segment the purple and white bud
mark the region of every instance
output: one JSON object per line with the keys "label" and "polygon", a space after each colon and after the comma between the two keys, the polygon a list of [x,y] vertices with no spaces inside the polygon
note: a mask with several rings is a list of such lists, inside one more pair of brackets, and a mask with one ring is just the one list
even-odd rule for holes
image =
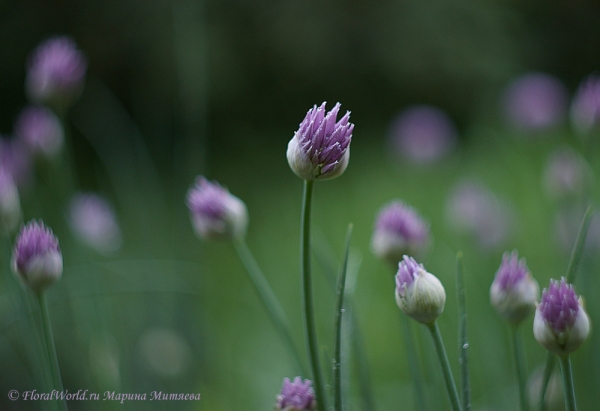
{"label": "purple and white bud", "polygon": [[394,200],[382,208],[377,217],[373,234],[371,241],[371,248],[374,254],[396,266],[405,254],[412,255],[417,255],[427,247],[429,239],[429,226],[415,209],[401,201]]}
{"label": "purple and white bud", "polygon": [[539,294],[539,286],[536,280],[532,277],[524,259],[519,260],[517,251],[516,250],[511,253],[504,253],[501,264],[497,272],[490,289],[490,300],[492,305],[501,316],[512,323],[517,324],[527,317],[534,308]]}
{"label": "purple and white bud", "polygon": [[445,303],[446,297],[445,289],[437,277],[425,270],[422,264],[417,263],[413,258],[405,255],[399,264],[399,268],[395,278],[396,282],[395,296],[398,307],[406,314],[417,321],[424,324],[432,324],[443,311]]}
{"label": "purple and white bud", "polygon": [[188,191],[186,204],[190,210],[192,223],[196,233],[200,238],[207,239],[218,239],[229,240],[243,238],[246,233],[248,222],[248,216],[247,209],[244,203],[238,198],[229,193],[229,191],[215,182],[210,182],[202,176],[198,177],[194,186]]}
{"label": "purple and white bud", "polygon": [[281,393],[277,396],[275,409],[278,411],[293,411],[316,410],[316,402],[314,390],[311,386],[313,382],[307,379],[303,381],[300,377],[296,377],[292,383],[289,378],[285,377],[283,383]]}
{"label": "purple and white bud", "polygon": [[52,111],[44,107],[38,106],[31,106],[24,109],[19,116],[15,125],[15,134],[25,143],[32,153],[40,155],[43,157],[53,157],[61,150],[64,140],[64,133],[62,125],[58,118]]}
{"label": "purple and white bud", "polygon": [[22,215],[19,192],[11,176],[4,168],[0,167],[0,217],[3,229],[5,229],[9,232],[13,232],[21,221]]}
{"label": "purple and white bud", "polygon": [[31,221],[22,227],[16,239],[12,260],[13,271],[21,280],[35,292],[39,292],[55,282],[61,277],[63,269],[63,261],[61,251],[59,247],[58,240],[50,229],[45,226],[43,222]]}
{"label": "purple and white bud", "polygon": [[349,150],[354,124],[349,122],[350,112],[346,113],[340,120],[336,122],[341,103],[337,103],[331,111],[325,113],[326,104],[324,101],[320,107],[315,106],[310,109],[289,143],[287,151],[287,158],[292,171],[304,180],[324,180],[337,177],[345,171],[349,161]]}
{"label": "purple and white bud", "polygon": [[78,96],[82,89],[87,68],[87,62],[84,56],[77,48],[76,44],[71,38],[64,36],[49,38],[41,43],[32,53],[29,59],[26,82],[26,89],[29,96],[33,101],[62,107],[67,106]]}
{"label": "purple and white bud", "polygon": [[589,332],[590,326],[588,317],[583,307],[582,299],[576,295],[573,287],[562,278],[561,281],[551,280],[549,288],[543,290],[541,301],[537,306],[533,327],[534,336],[538,342],[548,350],[559,355],[567,355],[579,348],[586,338]]}
{"label": "purple and white bud", "polygon": [[594,128],[600,128],[600,76],[589,76],[579,87],[573,100],[571,106],[571,119],[576,129],[583,133],[587,133]]}
{"label": "purple and white bud", "polygon": [[112,208],[105,199],[95,194],[90,194],[79,193],[74,196],[70,203],[69,221],[71,228],[78,238],[100,253],[106,255],[116,251],[121,247],[121,232],[114,212]]}

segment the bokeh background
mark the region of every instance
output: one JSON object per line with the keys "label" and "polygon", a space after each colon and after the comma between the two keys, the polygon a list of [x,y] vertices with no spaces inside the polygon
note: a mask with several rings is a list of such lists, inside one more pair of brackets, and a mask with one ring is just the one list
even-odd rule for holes
{"label": "bokeh background", "polygon": [[[231,243],[204,243],[194,236],[184,198],[198,173],[219,181],[247,204],[251,218],[247,241],[289,316],[297,339],[303,343],[298,249],[302,182],[290,171],[285,158],[287,143],[312,104],[341,102],[355,126],[350,165],[342,178],[316,184],[314,201],[316,306],[323,357],[332,355],[334,294],[327,275],[341,258],[347,224],[353,222],[350,294],[367,361],[369,388],[358,383],[356,353],[348,347],[345,361],[347,410],[365,410],[364,390],[372,393],[371,409],[415,409],[399,312],[393,299],[392,271],[370,252],[370,239],[377,211],[387,202],[400,198],[418,209],[431,226],[431,242],[422,262],[443,281],[449,297],[440,325],[453,367],[457,371],[456,251],[464,252],[474,410],[514,410],[519,401],[508,328],[489,305],[489,288],[504,251],[518,249],[543,289],[550,279],[564,275],[583,209],[598,200],[598,128],[584,131],[573,122],[569,110],[580,83],[600,67],[600,11],[595,1],[326,1],[236,0],[222,1],[162,0],[142,1],[5,0],[0,2],[0,135],[11,140],[16,117],[29,102],[24,87],[28,57],[41,41],[56,35],[69,35],[88,59],[85,90],[63,119],[67,137],[63,162],[74,171],[77,191],[100,193],[113,206],[123,239],[118,250],[100,254],[74,236],[68,222],[70,191],[60,191],[49,167],[39,161],[20,193],[25,221],[42,218],[59,237],[65,262],[64,278],[47,292],[65,388],[72,392],[200,392],[200,402],[70,402],[70,409],[136,409],[271,410],[283,378],[298,374],[257,298]],[[45,403],[10,402],[6,394],[11,389],[22,391],[39,387],[17,289],[10,277],[8,257],[5,252],[0,311],[0,409],[44,409]],[[591,410],[600,402],[600,341],[594,329],[588,341],[572,357],[580,409]],[[593,220],[577,281],[577,291],[584,296],[593,325],[600,320],[599,221]],[[449,409],[433,348],[423,329],[415,324],[430,409]],[[402,131],[400,115],[413,106],[434,107],[442,117],[441,126],[426,116],[416,120],[417,139]],[[545,361],[545,350],[533,340],[530,317],[522,328],[531,373]],[[566,177],[552,177],[552,154],[570,148]]]}

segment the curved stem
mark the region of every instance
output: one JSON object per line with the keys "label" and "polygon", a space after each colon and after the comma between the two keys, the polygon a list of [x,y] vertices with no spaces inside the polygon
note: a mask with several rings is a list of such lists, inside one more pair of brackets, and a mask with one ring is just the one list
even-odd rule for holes
{"label": "curved stem", "polygon": [[573,381],[570,358],[567,354],[566,356],[559,356],[562,374],[563,388],[565,399],[565,405],[566,411],[577,411],[574,389]]}
{"label": "curved stem", "polygon": [[426,325],[432,336],[437,354],[442,368],[442,372],[453,411],[462,411],[458,394],[452,373],[446,352],[439,328],[436,321]]}
{"label": "curved stem", "polygon": [[528,406],[526,388],[526,369],[525,360],[521,338],[518,328],[515,325],[512,329],[513,345],[514,356],[518,382],[520,403],[521,411],[528,411],[529,407]]}
{"label": "curved stem", "polygon": [[301,234],[301,267],[303,287],[303,305],[305,332],[307,343],[309,359],[313,376],[315,391],[319,407],[323,411],[327,410],[325,392],[319,359],[315,320],[314,315],[311,272],[310,251],[310,241],[311,209],[313,186],[313,181],[304,180],[304,185],[301,224],[302,229]]}
{"label": "curved stem", "polygon": [[254,287],[265,309],[293,359],[298,372],[305,373],[306,369],[301,359],[301,356],[291,332],[289,321],[280,303],[263,273],[248,247],[244,239],[234,241],[234,245],[239,257],[247,271]]}

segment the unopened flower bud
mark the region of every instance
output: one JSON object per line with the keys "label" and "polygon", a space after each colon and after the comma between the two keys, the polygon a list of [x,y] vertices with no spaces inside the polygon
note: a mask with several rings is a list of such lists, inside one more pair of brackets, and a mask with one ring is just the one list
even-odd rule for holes
{"label": "unopened flower bud", "polygon": [[563,277],[560,282],[551,279],[549,288],[543,290],[541,301],[537,307],[533,327],[534,336],[538,342],[548,350],[559,355],[567,355],[580,347],[588,335],[590,326],[588,317],[583,307],[582,299],[576,295],[571,285],[566,283]]}
{"label": "unopened flower bud", "polygon": [[424,249],[427,245],[429,237],[429,228],[417,211],[401,201],[396,200],[385,206],[380,212],[377,218],[371,242],[371,249],[377,256],[391,263],[396,266],[405,254],[416,255]]}
{"label": "unopened flower bud", "polygon": [[50,229],[45,226],[43,222],[32,221],[22,227],[20,232],[17,237],[13,253],[12,260],[13,270],[18,277],[35,292],[39,292],[55,282],[61,277],[63,269],[63,261],[61,252],[59,247],[58,240]]}
{"label": "unopened flower bud", "polygon": [[572,102],[571,111],[571,118],[574,125],[581,133],[587,133],[594,129],[600,128],[600,76],[591,75],[581,83]]}
{"label": "unopened flower bud", "polygon": [[105,199],[95,194],[89,193],[78,193],[72,199],[70,203],[69,223],[76,236],[88,245],[100,253],[106,255],[114,252],[120,248],[122,242],[120,229],[113,209]]}
{"label": "unopened flower bud", "polygon": [[402,311],[410,317],[423,324],[432,324],[443,311],[446,298],[446,294],[443,286],[437,277],[425,270],[422,264],[418,264],[413,258],[405,255],[399,264],[399,268],[396,277],[396,288],[395,295],[397,304]]}
{"label": "unopened flower bud", "polygon": [[517,324],[527,317],[534,308],[539,294],[539,286],[537,282],[531,275],[524,259],[519,260],[517,251],[516,250],[511,253],[504,253],[502,261],[490,289],[490,300],[492,305],[501,316],[512,323]]}
{"label": "unopened flower bud", "polygon": [[64,131],[59,119],[52,111],[47,108],[39,106],[30,106],[23,110],[16,121],[15,128],[15,132],[18,137],[23,140],[31,152],[40,156],[50,158],[54,157],[61,150],[64,140]]}
{"label": "unopened flower bud", "polygon": [[9,232],[13,232],[21,220],[22,215],[19,192],[11,176],[4,168],[0,167],[0,216],[2,228]]}
{"label": "unopened flower bud", "polygon": [[197,235],[201,238],[208,239],[221,239],[228,240],[241,238],[245,236],[248,223],[248,216],[247,209],[244,203],[238,198],[229,193],[229,191],[215,182],[210,182],[201,176],[197,178],[196,183],[188,192],[187,197],[187,205],[190,210],[192,223]]}
{"label": "unopened flower bud", "polygon": [[325,114],[325,102],[319,107],[315,106],[309,110],[305,118],[301,123],[288,145],[287,154],[288,163],[295,174],[305,180],[322,180],[334,178],[342,174],[348,165],[349,157],[349,146],[351,141],[354,124],[349,122],[350,112],[346,113],[340,120],[336,122],[337,117],[341,104],[336,104],[332,110]]}
{"label": "unopened flower bud", "polygon": [[277,397],[275,409],[278,411],[293,411],[316,410],[316,403],[314,391],[311,386],[312,382],[309,380],[302,381],[301,377],[296,377],[292,383],[288,377],[284,379],[281,392]]}

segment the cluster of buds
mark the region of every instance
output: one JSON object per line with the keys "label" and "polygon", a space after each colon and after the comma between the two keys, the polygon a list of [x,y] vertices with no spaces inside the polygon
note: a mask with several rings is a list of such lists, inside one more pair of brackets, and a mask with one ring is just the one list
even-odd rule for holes
{"label": "cluster of buds", "polygon": [[311,386],[312,382],[308,380],[303,381],[300,377],[296,377],[292,383],[288,377],[284,379],[282,388],[279,395],[277,395],[275,407],[277,411],[295,411],[316,410],[316,402],[314,390]]}

